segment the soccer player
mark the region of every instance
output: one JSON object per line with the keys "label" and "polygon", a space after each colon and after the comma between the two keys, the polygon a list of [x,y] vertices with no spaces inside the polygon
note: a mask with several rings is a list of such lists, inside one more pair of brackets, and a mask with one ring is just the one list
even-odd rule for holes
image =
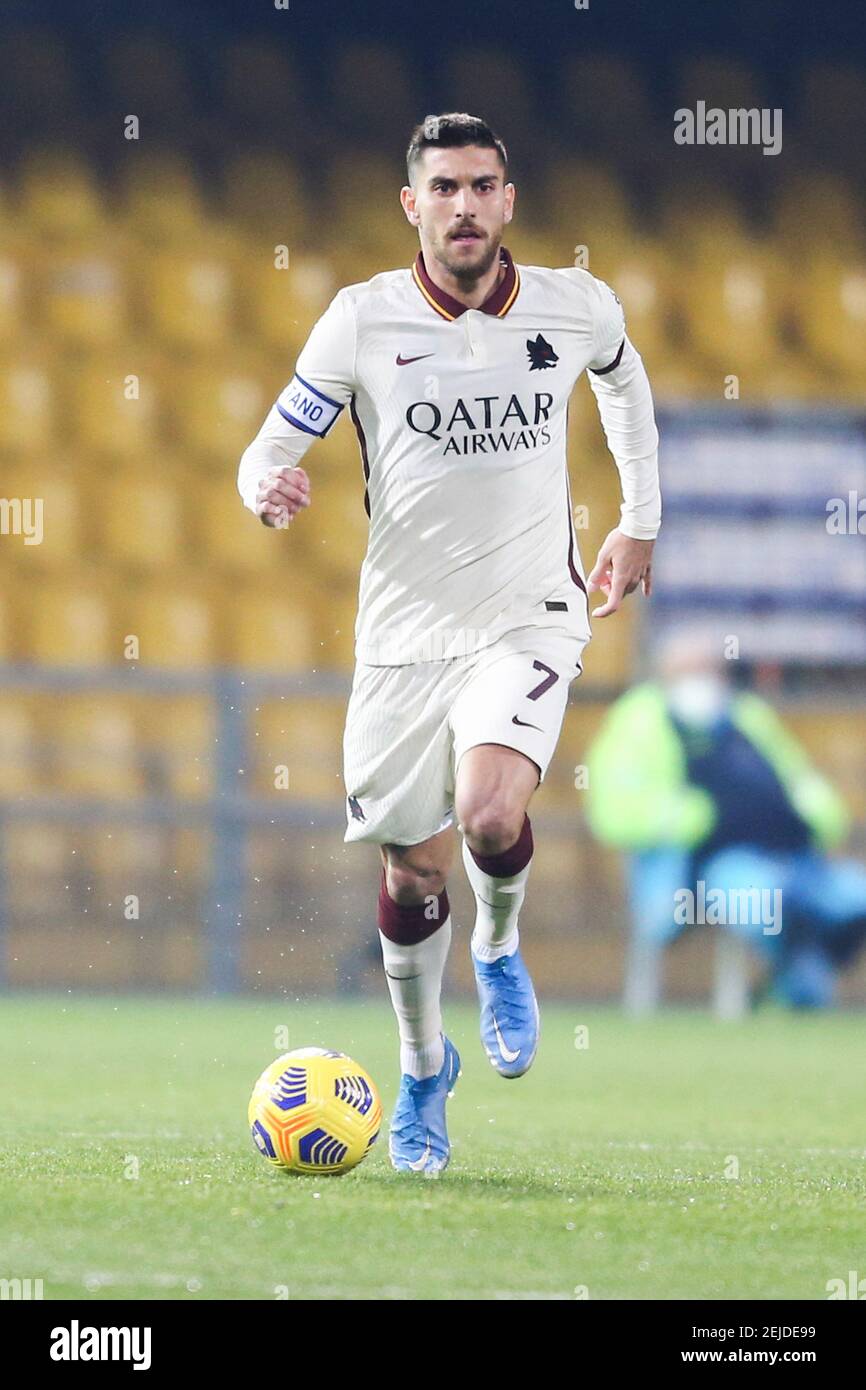
{"label": "soccer player", "polygon": [[[429,118],[411,134],[401,204],[421,243],[415,264],[342,289],[312,330],[296,369],[240,463],[238,486],[244,502],[269,527],[286,527],[311,501],[310,482],[299,460],[348,405],[360,441],[370,538],[361,571],[354,672],[344,739],[347,840],[379,844],[383,865],[377,920],[388,987],[399,1026],[401,1085],[389,1132],[394,1168],[436,1174],[449,1162],[445,1104],[461,1069],[456,1049],[442,1031],[439,993],[452,931],[446,881],[455,853],[455,825],[462,835],[462,858],[478,905],[470,949],[481,1007],[481,1038],[490,1063],[504,1077],[519,1077],[533,1064],[540,1032],[536,997],[519,945],[518,923],[534,848],[527,806],[549,765],[590,632],[587,590],[604,591],[595,617],[607,617],[639,586],[650,595],[652,546],[660,521],[656,430],[650,389],[640,357],[625,334],[622,305],[610,288],[583,269],[517,266],[501,241],[516,200],[504,145],[482,119],[457,113]],[[574,536],[566,456],[566,407],[576,379],[587,369],[622,484],[622,514],[585,582]]]}

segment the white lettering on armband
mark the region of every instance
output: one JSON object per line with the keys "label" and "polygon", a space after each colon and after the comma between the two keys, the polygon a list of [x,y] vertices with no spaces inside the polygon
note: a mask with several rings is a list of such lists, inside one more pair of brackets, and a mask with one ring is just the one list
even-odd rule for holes
{"label": "white lettering on armband", "polygon": [[323,393],[296,374],[276,401],[278,412],[290,423],[304,431],[322,438],[329,430],[337,418],[343,406]]}

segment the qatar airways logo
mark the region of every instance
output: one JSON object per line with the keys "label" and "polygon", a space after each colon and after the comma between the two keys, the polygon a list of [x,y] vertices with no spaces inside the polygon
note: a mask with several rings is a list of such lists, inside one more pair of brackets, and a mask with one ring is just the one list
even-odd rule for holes
{"label": "qatar airways logo", "polygon": [[554,401],[551,393],[535,392],[532,405],[523,406],[516,393],[507,398],[496,396],[483,396],[457,399],[453,406],[444,407],[430,400],[414,402],[406,411],[406,423],[416,433],[426,435],[436,442],[447,441],[442,452],[463,455],[508,453],[523,450],[534,450],[550,444],[549,414]]}

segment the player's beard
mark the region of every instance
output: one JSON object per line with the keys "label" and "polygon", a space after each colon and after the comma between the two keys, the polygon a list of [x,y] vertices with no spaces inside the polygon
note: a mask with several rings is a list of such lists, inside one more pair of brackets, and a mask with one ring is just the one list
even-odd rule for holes
{"label": "player's beard", "polygon": [[489,236],[479,243],[485,249],[480,259],[468,264],[462,261],[458,261],[450,256],[450,247],[447,239],[436,249],[437,258],[451,274],[469,288],[488,272],[492,265],[498,261],[501,241],[501,232],[497,237]]}

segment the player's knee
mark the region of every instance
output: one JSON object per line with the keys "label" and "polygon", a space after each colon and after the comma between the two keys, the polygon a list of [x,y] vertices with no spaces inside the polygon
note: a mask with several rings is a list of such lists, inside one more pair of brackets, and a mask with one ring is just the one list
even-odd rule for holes
{"label": "player's knee", "polygon": [[481,805],[467,808],[460,821],[464,836],[472,849],[485,854],[497,854],[509,849],[519,837],[524,818],[524,810],[509,803]]}
{"label": "player's knee", "polygon": [[424,901],[427,897],[441,893],[445,885],[445,875],[435,866],[389,863],[386,871],[387,891],[393,901],[405,905],[416,904]]}

